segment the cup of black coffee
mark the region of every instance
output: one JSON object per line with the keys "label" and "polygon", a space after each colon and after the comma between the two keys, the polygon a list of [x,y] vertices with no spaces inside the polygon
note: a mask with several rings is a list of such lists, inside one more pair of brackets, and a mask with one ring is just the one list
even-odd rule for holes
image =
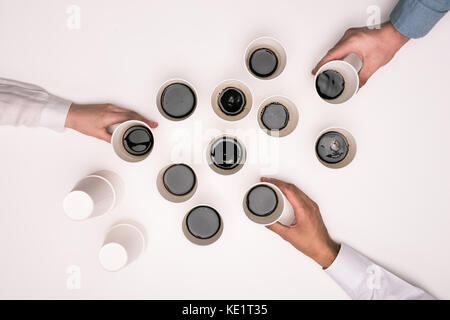
{"label": "cup of black coffee", "polygon": [[123,160],[130,162],[138,162],[146,159],[153,149],[154,143],[154,138],[150,128],[146,123],[136,120],[130,120],[120,124],[111,130],[113,130],[112,134],[111,143],[116,154]]}
{"label": "cup of black coffee", "polygon": [[354,96],[358,90],[359,86],[359,77],[358,73],[362,66],[362,62],[358,55],[351,53],[342,60],[333,60],[323,65],[318,71],[315,77],[315,87],[318,94],[323,100],[329,103],[336,104],[344,103]]}
{"label": "cup of black coffee", "polygon": [[352,135],[346,130],[339,128],[330,128],[321,132],[316,141],[315,148],[316,155],[319,161],[324,165],[330,168],[341,168],[349,164],[353,159],[356,153],[356,142]]}
{"label": "cup of black coffee", "polygon": [[272,79],[280,75],[284,69],[286,64],[286,52],[282,45],[276,39],[269,37],[262,37],[254,40],[248,46],[245,53],[245,63],[250,73],[259,79],[267,80]]}
{"label": "cup of black coffee", "polygon": [[192,115],[196,108],[197,104],[197,96],[194,88],[191,84],[184,80],[178,79],[174,79],[163,84],[157,94],[157,105],[158,109],[163,116],[169,120],[178,121],[183,120]]}
{"label": "cup of black coffee", "polygon": [[298,124],[299,114],[297,108],[293,102],[286,98],[281,96],[273,96],[263,101],[260,106],[258,112],[258,123],[261,129],[267,134],[274,137],[282,137],[287,135],[294,131]]}
{"label": "cup of black coffee", "polygon": [[238,172],[244,165],[246,158],[246,152],[245,147],[240,140],[233,136],[227,135],[221,135],[213,139],[208,146],[206,155],[209,166],[216,172],[223,175],[229,175]]}
{"label": "cup of black coffee", "polygon": [[295,220],[295,215],[292,206],[277,186],[269,183],[262,182],[254,185],[246,192],[243,201],[243,208],[245,213],[249,219],[256,223],[264,225],[270,225],[274,223],[279,222],[289,227]]}
{"label": "cup of black coffee", "polygon": [[169,165],[163,168],[158,175],[157,180],[157,187],[159,192],[166,200],[177,203],[189,200],[195,193],[197,186],[197,178],[193,169],[185,163],[178,163]]}
{"label": "cup of black coffee", "polygon": [[188,240],[197,245],[210,245],[219,239],[223,230],[223,222],[221,217],[217,210],[210,206],[206,205],[198,205],[189,211],[185,216],[183,220],[182,227],[183,232]]}
{"label": "cup of black coffee", "polygon": [[242,119],[250,112],[253,102],[251,93],[248,87],[240,81],[236,80],[227,80],[220,83],[213,92],[211,99],[211,104],[215,113],[221,118],[230,121],[234,121]]}

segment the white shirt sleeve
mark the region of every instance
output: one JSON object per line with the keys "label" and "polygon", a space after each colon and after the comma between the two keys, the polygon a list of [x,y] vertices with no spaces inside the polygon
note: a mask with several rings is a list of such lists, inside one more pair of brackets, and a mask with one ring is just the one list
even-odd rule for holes
{"label": "white shirt sleeve", "polygon": [[337,282],[352,299],[365,300],[373,299],[400,300],[425,300],[434,299],[431,295],[401,279],[373,262],[353,249],[342,243],[340,250],[336,258],[330,266],[325,270],[331,278]]}
{"label": "white shirt sleeve", "polygon": [[48,93],[48,92],[37,86],[12,80],[0,78],[0,125],[24,126],[33,127],[40,126],[49,128],[58,131],[63,131],[67,114],[70,108],[71,102]]}

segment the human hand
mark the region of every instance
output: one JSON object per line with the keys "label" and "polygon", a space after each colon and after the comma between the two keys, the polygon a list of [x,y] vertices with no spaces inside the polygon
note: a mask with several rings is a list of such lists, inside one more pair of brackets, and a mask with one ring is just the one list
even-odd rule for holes
{"label": "human hand", "polygon": [[399,33],[389,21],[382,24],[380,29],[368,29],[367,27],[353,28],[348,29],[336,45],[323,57],[312,71],[312,74],[315,75],[321,66],[332,60],[342,59],[352,52],[359,55],[363,63],[362,68],[359,73],[359,87],[362,87],[367,81],[378,69],[386,64],[393,58],[395,54],[409,39],[409,38]]}
{"label": "human hand", "polygon": [[109,126],[129,120],[139,120],[144,122],[152,128],[156,128],[158,123],[147,119],[133,111],[110,104],[101,104],[85,105],[71,104],[64,127],[71,128],[84,134],[98,138],[110,143],[111,139],[111,133],[106,130]]}
{"label": "human hand", "polygon": [[280,235],[283,239],[291,243],[297,249],[315,261],[324,268],[329,267],[336,257],[339,251],[340,245],[333,241],[329,235],[320,213],[318,205],[299,189],[295,185],[271,178],[261,178],[261,181],[271,183],[277,186],[283,193],[291,204],[294,210],[296,220],[292,226],[285,226],[278,222],[266,227]]}

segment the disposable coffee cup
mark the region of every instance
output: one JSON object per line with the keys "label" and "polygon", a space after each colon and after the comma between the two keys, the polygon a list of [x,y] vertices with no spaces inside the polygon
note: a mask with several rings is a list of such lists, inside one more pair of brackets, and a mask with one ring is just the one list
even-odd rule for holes
{"label": "disposable coffee cup", "polygon": [[258,79],[267,80],[273,79],[279,76],[285,68],[287,60],[286,51],[279,41],[270,37],[261,37],[252,41],[248,46],[245,52],[245,64],[249,72]]}
{"label": "disposable coffee cup", "polygon": [[[358,74],[362,66],[362,62],[359,56],[355,53],[351,53],[344,58],[345,59],[331,61],[323,65],[317,72],[314,81],[317,93],[325,101],[332,104],[340,104],[346,102],[355,95],[359,87],[359,76]],[[318,88],[323,88],[322,90]]]}
{"label": "disposable coffee cup", "polygon": [[144,251],[146,243],[143,231],[137,225],[129,223],[123,223],[113,226],[108,232],[99,253],[99,261],[102,267],[107,271],[118,271],[137,259]]}
{"label": "disposable coffee cup", "polygon": [[250,112],[253,101],[250,90],[243,82],[236,80],[225,80],[218,85],[211,96],[211,104],[215,113],[221,118],[228,121],[236,121],[242,119]]}
{"label": "disposable coffee cup", "polygon": [[223,222],[221,217],[217,210],[210,206],[202,204],[191,209],[185,216],[182,223],[182,230],[188,240],[197,245],[210,245],[219,239],[223,230]]}
{"label": "disposable coffee cup", "polygon": [[267,134],[274,137],[283,137],[288,135],[294,131],[297,126],[299,118],[299,114],[297,108],[293,102],[286,98],[281,96],[274,96],[266,99],[262,102],[258,110],[258,123],[261,129]]}
{"label": "disposable coffee cup", "polygon": [[270,225],[279,222],[284,225],[289,226],[293,224],[295,220],[295,214],[292,206],[278,187],[270,183],[263,182],[253,185],[246,193],[243,200],[243,208],[245,213],[250,220],[256,223],[264,225]]}
{"label": "disposable coffee cup", "polygon": [[212,139],[207,148],[206,157],[207,162],[211,169],[217,173],[223,175],[230,175],[235,173],[242,169],[246,160],[246,150],[244,145],[237,137],[229,135],[223,134]]}
{"label": "disposable coffee cup", "polygon": [[318,159],[324,166],[335,169],[345,167],[354,159],[356,152],[356,142],[351,133],[344,129],[340,128],[328,128],[321,132],[316,140],[315,147],[315,152]]}
{"label": "disposable coffee cup", "polygon": [[193,169],[185,163],[178,163],[176,164],[172,164],[165,167],[159,172],[157,179],[157,188],[159,192],[166,200],[177,203],[187,201],[194,195],[197,188],[197,178]]}
{"label": "disposable coffee cup", "polygon": [[153,149],[154,143],[154,138],[150,127],[144,122],[137,120],[129,120],[118,125],[110,126],[108,129],[112,134],[111,144],[116,155],[123,160],[129,162],[138,162],[147,158]]}
{"label": "disposable coffee cup", "polygon": [[157,107],[160,112],[166,119],[174,121],[180,121],[185,119],[192,115],[196,108],[198,99],[197,96],[196,91],[192,84],[182,79],[173,79],[164,83],[159,90],[157,94]]}
{"label": "disposable coffee cup", "polygon": [[112,171],[102,170],[81,179],[65,197],[63,201],[63,206],[65,214],[70,218],[74,220],[82,220],[103,215],[109,213],[120,201],[123,195],[123,183],[120,177]]}

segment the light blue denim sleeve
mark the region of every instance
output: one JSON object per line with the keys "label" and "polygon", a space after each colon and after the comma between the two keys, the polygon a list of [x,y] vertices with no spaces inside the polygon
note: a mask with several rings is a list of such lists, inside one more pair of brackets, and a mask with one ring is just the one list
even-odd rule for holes
{"label": "light blue denim sleeve", "polygon": [[446,13],[450,8],[450,0],[399,0],[396,6],[390,14],[390,18],[391,22],[397,31],[410,38],[419,38],[425,36]]}

